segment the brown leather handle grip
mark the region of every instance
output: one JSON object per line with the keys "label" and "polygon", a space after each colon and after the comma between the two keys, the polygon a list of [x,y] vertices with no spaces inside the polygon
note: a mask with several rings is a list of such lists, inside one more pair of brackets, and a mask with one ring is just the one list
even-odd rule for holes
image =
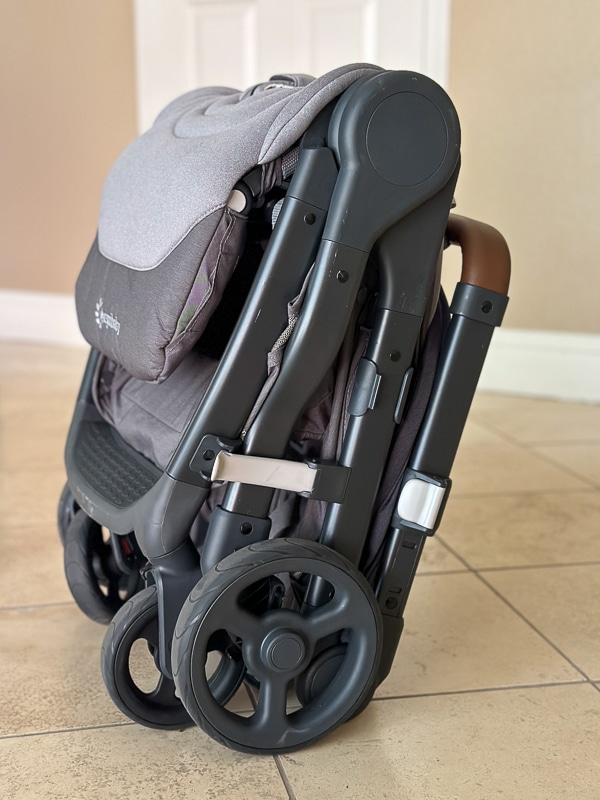
{"label": "brown leather handle grip", "polygon": [[511,260],[508,246],[503,236],[492,226],[460,215],[450,214],[446,231],[449,241],[460,246],[462,251],[462,265],[461,282],[473,285],[502,294],[507,294],[510,280]]}

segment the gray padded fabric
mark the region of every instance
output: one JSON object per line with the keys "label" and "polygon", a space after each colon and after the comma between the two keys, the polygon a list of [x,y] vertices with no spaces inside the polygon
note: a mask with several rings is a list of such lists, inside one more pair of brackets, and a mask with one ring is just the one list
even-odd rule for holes
{"label": "gray padded fabric", "polygon": [[[76,287],[76,304],[80,329],[86,340],[93,346],[126,368],[133,375],[143,380],[159,382],[165,379],[199,338],[236,264],[245,239],[245,223],[240,216],[229,210],[225,214],[220,210],[209,216],[189,234],[155,270],[143,273],[130,270],[103,257],[94,243],[78,279]],[[201,281],[202,299],[182,331],[178,331],[178,324],[193,288]],[[99,308],[117,322],[112,326],[104,324],[98,314]]]}
{"label": "gray padded fabric", "polygon": [[135,379],[115,362],[105,358],[101,359],[97,368],[93,386],[95,404],[103,417],[117,429],[125,441],[161,468],[166,467],[185,428],[207,388],[218,365],[217,361],[192,353],[173,371],[168,380],[158,385]]}
{"label": "gray padded fabric", "polygon": [[243,92],[221,87],[196,89],[175,100],[160,113],[151,129],[130,145],[116,162],[107,179],[101,201],[98,238],[99,251],[109,260],[137,270],[149,270],[158,266],[198,223],[216,210],[225,207],[232,188],[243,175],[258,164],[265,164],[279,157],[298,140],[318,113],[332,100],[358,79],[378,72],[381,68],[366,64],[353,64],[336,69],[305,85],[296,86],[267,84],[268,88]]}
{"label": "gray padded fabric", "polygon": [[[218,361],[200,355],[192,350],[163,384],[155,384],[136,379],[112,360],[105,358],[100,359],[93,381],[94,402],[105,420],[116,428],[124,440],[162,469],[166,467],[188,423],[203,397],[218,366]],[[330,419],[334,377],[331,370],[320,385],[296,425],[293,436],[297,442],[320,441],[325,434]]]}

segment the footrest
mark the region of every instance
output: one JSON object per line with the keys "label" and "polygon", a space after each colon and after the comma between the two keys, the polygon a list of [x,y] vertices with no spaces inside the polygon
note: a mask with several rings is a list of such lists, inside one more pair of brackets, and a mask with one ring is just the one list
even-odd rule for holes
{"label": "footrest", "polygon": [[151,463],[125,443],[112,427],[105,422],[83,422],[79,428],[77,446],[74,453],[76,466],[84,480],[99,494],[117,508],[125,508],[139,499],[151,489],[163,473]]}

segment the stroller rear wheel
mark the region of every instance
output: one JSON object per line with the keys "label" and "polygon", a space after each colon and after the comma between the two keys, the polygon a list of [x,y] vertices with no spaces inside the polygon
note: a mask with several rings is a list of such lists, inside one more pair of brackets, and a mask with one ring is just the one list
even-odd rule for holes
{"label": "stroller rear wheel", "polygon": [[127,552],[124,556],[129,562],[126,573],[117,563],[110,543],[104,540],[101,526],[89,517],[83,510],[79,509],[74,514],[65,532],[64,549],[64,560],[65,576],[72,595],[80,609],[92,620],[102,624],[108,624],[114,615],[124,603],[144,586],[139,570],[143,563],[132,542],[127,539],[116,543],[117,547],[125,548]]}
{"label": "stroller rear wheel", "polygon": [[[381,650],[381,616],[372,589],[357,569],[347,560],[323,545],[304,540],[282,539],[255,543],[228,556],[198,582],[180,613],[173,642],[173,674],[180,698],[195,722],[214,739],[236,750],[260,754],[289,752],[312,743],[355,714],[372,692]],[[252,716],[239,715],[219,702],[204,675],[208,646],[215,635],[226,635],[236,643],[256,691],[256,705]],[[276,576],[288,589],[277,608],[258,609],[247,602],[253,588]],[[328,601],[316,608],[302,603],[309,579],[322,579],[328,590]]]}

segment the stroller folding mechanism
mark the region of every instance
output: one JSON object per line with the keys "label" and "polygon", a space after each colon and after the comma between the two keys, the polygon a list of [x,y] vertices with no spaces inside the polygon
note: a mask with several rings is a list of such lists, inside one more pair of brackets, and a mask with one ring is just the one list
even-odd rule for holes
{"label": "stroller folding mechanism", "polygon": [[[505,310],[511,261],[503,237],[490,226],[450,213],[460,162],[460,126],[451,100],[437,84],[421,75],[361,64],[342,67],[316,79],[303,75],[280,75],[242,92],[221,87],[191,91],[166,107],[152,128],[129,146],[109,173],[102,196],[98,234],[77,282],[76,300],[80,326],[91,348],[66,446],[67,481],[57,511],[67,579],[77,605],[94,620],[109,623],[101,652],[102,677],[115,704],[133,720],[150,727],[176,729],[195,723],[219,742],[240,751],[277,754],[307,746],[362,711],[390,670],[402,630],[405,606],[424,543],[437,529],[450,489],[450,472],[491,337]],[[463,248],[462,274],[449,309],[440,286],[442,252],[452,242]]]}

